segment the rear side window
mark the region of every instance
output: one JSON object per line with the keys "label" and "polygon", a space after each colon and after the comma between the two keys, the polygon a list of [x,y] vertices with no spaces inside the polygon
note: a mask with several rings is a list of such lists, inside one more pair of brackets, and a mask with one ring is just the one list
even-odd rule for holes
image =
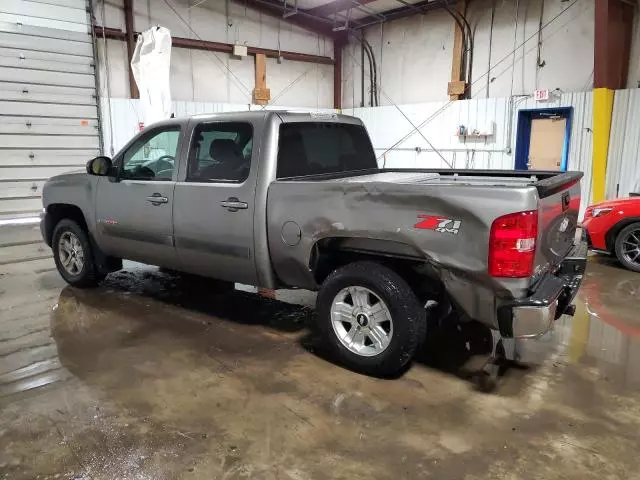
{"label": "rear side window", "polygon": [[298,123],[285,123],[280,126],[277,177],[281,178],[320,174],[327,174],[370,169],[377,169],[377,162],[368,136],[364,127],[358,125],[322,122],[302,122]]}
{"label": "rear side window", "polygon": [[195,130],[190,150],[186,180],[196,182],[242,182],[247,179],[250,170],[252,149],[252,126],[247,123],[218,122],[199,125]]}

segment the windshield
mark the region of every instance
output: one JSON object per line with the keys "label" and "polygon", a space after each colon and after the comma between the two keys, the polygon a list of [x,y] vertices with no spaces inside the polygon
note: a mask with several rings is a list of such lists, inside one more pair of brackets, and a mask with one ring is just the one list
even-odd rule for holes
{"label": "windshield", "polygon": [[285,123],[280,126],[280,133],[278,159],[277,177],[281,178],[321,174],[327,174],[378,168],[374,152],[365,128],[360,125],[323,122],[302,122],[298,123]]}

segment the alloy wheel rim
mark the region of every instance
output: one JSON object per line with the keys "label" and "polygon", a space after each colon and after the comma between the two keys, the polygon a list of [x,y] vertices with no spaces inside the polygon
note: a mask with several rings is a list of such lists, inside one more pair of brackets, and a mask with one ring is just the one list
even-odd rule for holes
{"label": "alloy wheel rim", "polygon": [[60,236],[58,243],[58,252],[60,262],[65,271],[71,275],[76,276],[82,272],[84,265],[84,252],[81,244],[77,236],[73,232],[67,231]]}
{"label": "alloy wheel rim", "polygon": [[627,234],[623,240],[622,244],[623,256],[629,263],[636,265],[640,265],[640,229],[631,231]]}
{"label": "alloy wheel rim", "polygon": [[351,286],[341,289],[333,300],[330,311],[331,321],[334,332],[343,346],[351,352],[361,356],[375,356],[385,351],[388,347],[393,336],[393,321],[387,305],[376,293],[364,287],[358,286]]}

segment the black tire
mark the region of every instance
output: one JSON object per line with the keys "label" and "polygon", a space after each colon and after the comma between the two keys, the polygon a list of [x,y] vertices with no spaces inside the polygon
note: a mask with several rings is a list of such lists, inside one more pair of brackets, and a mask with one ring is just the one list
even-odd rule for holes
{"label": "black tire", "polygon": [[[410,362],[425,338],[427,325],[425,309],[413,291],[402,277],[389,268],[375,262],[363,261],[347,265],[332,272],[324,282],[317,297],[318,328],[330,353],[342,364],[355,371],[375,376],[390,376],[400,373]],[[364,287],[372,292],[384,302],[391,316],[393,325],[393,333],[387,347],[378,354],[371,356],[363,356],[351,351],[342,343],[332,325],[331,310],[334,299],[344,289],[351,286]]]}
{"label": "black tire", "polygon": [[[640,255],[634,259],[630,259],[625,252],[625,242],[640,240],[640,221],[629,225],[622,229],[617,235],[615,245],[615,252],[616,256],[622,265],[629,270],[636,272],[640,272]],[[640,243],[638,245],[640,248]]]}
{"label": "black tire", "polygon": [[[55,263],[59,273],[63,277],[66,282],[75,287],[82,288],[88,288],[97,286],[105,277],[99,270],[94,258],[93,248],[86,232],[79,224],[72,220],[68,219],[63,219],[55,226],[52,237],[52,249]],[[77,238],[82,248],[83,254],[83,266],[77,274],[73,274],[66,270],[62,263],[59,246],[60,238],[68,231]]]}

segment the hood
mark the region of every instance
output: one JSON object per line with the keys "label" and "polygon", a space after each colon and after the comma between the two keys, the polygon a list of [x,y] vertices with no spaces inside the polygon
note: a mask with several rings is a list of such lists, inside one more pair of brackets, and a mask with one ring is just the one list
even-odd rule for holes
{"label": "hood", "polygon": [[627,198],[620,198],[616,199],[608,200],[591,205],[590,204],[590,208],[621,208],[631,206],[640,206],[640,197],[631,197]]}
{"label": "hood", "polygon": [[63,184],[71,181],[73,182],[85,177],[91,176],[86,172],[86,168],[82,169],[74,170],[53,176],[48,179],[46,183],[49,184]]}

